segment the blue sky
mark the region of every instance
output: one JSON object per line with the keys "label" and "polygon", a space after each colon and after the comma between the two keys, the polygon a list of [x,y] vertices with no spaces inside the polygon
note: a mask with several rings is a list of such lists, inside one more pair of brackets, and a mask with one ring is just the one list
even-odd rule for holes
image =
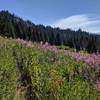
{"label": "blue sky", "polygon": [[8,10],[13,13],[14,13],[18,16],[24,18],[25,20],[28,19],[35,23],[35,24],[39,24],[50,25],[54,27],[59,27],[64,29],[69,28],[73,28],[71,29],[77,30],[78,28],[82,28],[84,30],[95,33],[100,33],[100,0],[0,0],[0,10]]}

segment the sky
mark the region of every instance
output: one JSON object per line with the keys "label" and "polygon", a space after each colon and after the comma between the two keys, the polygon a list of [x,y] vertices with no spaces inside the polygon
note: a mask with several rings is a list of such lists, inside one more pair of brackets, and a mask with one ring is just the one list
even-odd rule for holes
{"label": "sky", "polygon": [[3,10],[7,10],[12,13],[13,13],[18,16],[26,20],[29,20],[36,24],[51,25],[53,27],[59,27],[63,29],[70,28],[74,30],[78,30],[76,29],[82,28],[82,30],[88,31],[94,33],[100,33],[100,0],[0,0],[0,11]]}

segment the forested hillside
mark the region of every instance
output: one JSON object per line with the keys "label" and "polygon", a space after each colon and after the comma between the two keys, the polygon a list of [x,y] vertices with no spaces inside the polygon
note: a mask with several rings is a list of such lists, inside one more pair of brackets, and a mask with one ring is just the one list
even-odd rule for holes
{"label": "forested hillside", "polygon": [[80,29],[76,31],[70,30],[72,29],[67,29],[65,30],[57,28],[53,28],[49,26],[37,25],[34,24],[30,21],[25,21],[21,18],[17,17],[13,14],[12,14],[7,11],[1,11],[0,14],[0,35],[4,37],[20,38],[26,40],[31,40],[33,42],[40,42],[42,41],[43,43],[47,42],[52,45],[63,45],[68,46],[72,48],[75,48],[77,50],[86,50],[91,53],[92,52],[96,52],[100,53],[100,35],[91,34],[87,32],[83,31]]}

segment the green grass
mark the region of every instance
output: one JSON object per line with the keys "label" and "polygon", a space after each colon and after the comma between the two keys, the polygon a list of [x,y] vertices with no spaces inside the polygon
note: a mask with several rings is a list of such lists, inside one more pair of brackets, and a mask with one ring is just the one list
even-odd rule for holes
{"label": "green grass", "polygon": [[[41,50],[36,48],[37,47],[32,48],[23,46],[16,43],[16,41],[11,39],[7,39],[0,37],[0,100],[12,100],[15,98],[17,90],[18,80],[20,76],[20,72],[19,72],[17,67],[15,58],[13,55],[13,53],[14,49],[19,60],[22,58],[23,58],[23,74],[26,70],[28,71],[31,78],[32,84],[32,88],[35,94],[38,98],[40,100],[100,100],[100,91],[96,90],[94,86],[95,84],[94,85],[95,82],[93,76],[95,76],[95,74],[91,67],[89,66],[88,66],[82,62],[76,62],[73,58],[67,57],[59,53],[60,54],[57,54],[53,52]],[[89,75],[89,79],[85,79],[84,77],[84,73],[83,72],[85,69],[88,70]],[[17,97],[17,100],[26,100],[24,99],[18,99]]]}

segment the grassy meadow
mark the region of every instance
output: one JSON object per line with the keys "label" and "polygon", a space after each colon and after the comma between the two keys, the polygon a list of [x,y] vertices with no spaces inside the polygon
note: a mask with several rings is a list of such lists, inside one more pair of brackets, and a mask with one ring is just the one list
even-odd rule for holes
{"label": "grassy meadow", "polygon": [[[75,51],[68,48],[66,49],[68,50],[63,50],[62,48],[58,49],[56,47],[40,44],[42,45],[38,44],[34,43],[34,44],[20,40],[7,39],[7,38],[0,37],[0,100],[100,100],[100,68],[99,70],[100,64],[100,56],[98,55],[89,54],[85,52],[81,52],[75,53]],[[86,63],[85,59],[87,58],[90,57],[90,63],[89,61]],[[80,59],[76,59],[80,57]]]}

